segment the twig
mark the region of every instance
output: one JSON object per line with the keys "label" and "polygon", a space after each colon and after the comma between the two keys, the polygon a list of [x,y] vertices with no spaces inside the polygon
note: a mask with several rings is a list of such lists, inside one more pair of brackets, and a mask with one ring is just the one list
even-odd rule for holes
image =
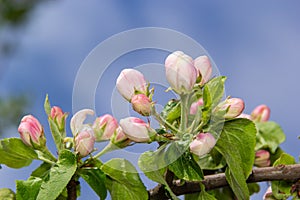
{"label": "twig", "polygon": [[[274,167],[254,168],[251,174],[247,180],[247,183],[270,181],[281,180],[294,182],[300,179],[300,164],[296,164],[292,165],[281,165]],[[205,176],[204,180],[200,181],[205,185],[206,190],[210,190],[228,186],[226,179],[225,173],[218,173],[220,174],[209,175]],[[199,182],[189,181],[186,182],[182,185],[176,184],[176,181],[173,181],[173,184],[169,185],[172,190],[177,196],[185,194],[200,192],[200,187]],[[165,200],[169,198],[166,196],[166,192],[163,185],[159,185],[154,188],[148,191],[150,200],[158,200],[156,199]]]}

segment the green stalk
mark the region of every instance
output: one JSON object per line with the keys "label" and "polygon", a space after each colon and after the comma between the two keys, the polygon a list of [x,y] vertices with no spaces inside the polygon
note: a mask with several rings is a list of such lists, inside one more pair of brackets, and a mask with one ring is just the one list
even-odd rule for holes
{"label": "green stalk", "polygon": [[181,119],[180,126],[179,130],[180,130],[179,134],[181,137],[183,132],[184,134],[187,130],[188,120],[189,110],[190,108],[188,107],[189,103],[189,95],[187,94],[182,94],[181,96],[180,94],[181,100]]}
{"label": "green stalk", "polygon": [[118,146],[110,142],[105,148],[94,156],[93,155],[93,159],[94,159],[98,158],[106,153],[110,152],[114,150],[120,149]]}
{"label": "green stalk", "polygon": [[180,131],[166,120],[162,118],[160,114],[157,113],[154,107],[153,106],[152,112],[152,116],[156,117],[155,118],[160,124],[165,126],[166,128],[171,130],[172,132],[177,133]]}

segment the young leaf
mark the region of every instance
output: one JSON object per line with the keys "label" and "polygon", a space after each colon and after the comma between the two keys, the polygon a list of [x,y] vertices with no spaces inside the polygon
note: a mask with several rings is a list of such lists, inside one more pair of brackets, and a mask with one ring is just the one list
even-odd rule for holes
{"label": "young leaf", "polygon": [[195,161],[191,154],[187,151],[188,149],[189,142],[183,142],[177,141],[172,143],[166,152],[165,158],[167,161],[167,163],[170,163],[169,168],[178,178],[189,181],[198,181],[203,180],[204,176],[201,169],[197,163]]}
{"label": "young leaf", "polygon": [[62,150],[59,155],[58,161],[56,165],[55,165],[50,169],[49,178],[50,179],[48,179],[42,183],[40,191],[37,197],[37,200],[54,200],[57,198],[67,185],[76,171],[77,167],[76,161],[76,157],[71,151],[67,150]]}
{"label": "young leaf", "polygon": [[36,200],[38,194],[43,181],[41,178],[34,177],[30,177],[29,179],[25,181],[21,180],[17,180],[16,183],[17,193],[16,195],[17,199],[24,200]]}
{"label": "young leaf", "polygon": [[138,163],[139,167],[144,173],[148,178],[165,186],[166,189],[169,193],[173,200],[178,199],[176,195],[173,192],[164,178],[164,173],[165,175],[167,165],[165,161],[165,153],[167,145],[166,144],[162,146],[156,151],[155,152],[151,151],[144,152],[140,157]]}
{"label": "young leaf", "polygon": [[285,135],[281,128],[277,123],[270,121],[269,121],[267,122],[256,123],[257,128],[258,130],[257,139],[256,150],[264,148],[269,148],[271,152],[271,153],[275,153],[276,149],[280,146],[278,145],[285,141]]}
{"label": "young leaf", "polygon": [[47,115],[50,115],[51,111],[51,106],[49,100],[48,95],[47,93],[45,98],[44,105],[44,109]]}
{"label": "young leaf", "polygon": [[[209,92],[210,99],[212,107],[216,106],[219,103],[223,96],[224,92],[224,84],[227,78],[224,76],[220,76],[212,79],[208,82],[205,84],[204,89],[205,92]],[[205,99],[204,102],[205,104]]]}
{"label": "young leaf", "polygon": [[102,165],[101,169],[105,174],[109,176],[106,181],[109,186],[108,188],[112,197],[112,199],[116,200],[131,199],[140,200],[144,200],[148,199],[148,195],[147,191],[138,174],[135,168],[131,163],[124,159],[114,158],[107,162]]}
{"label": "young leaf", "polygon": [[51,164],[45,162],[43,163],[31,173],[32,178],[33,177],[37,177],[40,178],[44,180],[48,177],[50,170],[52,166]]}
{"label": "young leaf", "polygon": [[172,124],[174,120],[178,119],[180,117],[181,113],[181,103],[179,101],[171,99],[166,105],[165,104],[163,111],[162,109],[161,115],[165,120]]}
{"label": "young leaf", "polygon": [[48,117],[49,126],[52,134],[52,136],[55,142],[56,147],[59,152],[64,148],[63,140],[65,136],[65,132],[62,132],[60,131],[58,126],[57,125],[51,117]]}
{"label": "young leaf", "polygon": [[0,199],[7,200],[14,200],[16,199],[16,195],[15,194],[11,189],[5,188],[1,188],[0,191]]}
{"label": "young leaf", "polygon": [[37,159],[37,155],[35,151],[31,148],[27,146],[23,143],[21,139],[17,138],[5,138],[7,139],[0,140],[0,164],[4,164],[12,168],[21,168],[30,165],[33,159]]}
{"label": "young leaf", "polygon": [[93,168],[82,168],[79,172],[81,177],[87,182],[100,198],[102,200],[103,200],[106,198],[107,194],[107,190],[105,186],[105,182],[106,176],[100,169],[96,167],[91,167]]}
{"label": "young leaf", "polygon": [[217,142],[215,147],[224,157],[228,165],[225,173],[228,182],[238,199],[249,199],[249,192],[247,187],[246,180],[251,172],[254,161],[255,155],[254,149],[255,147],[256,129],[254,123],[250,120],[239,118],[241,119],[237,119],[225,122],[223,130],[220,137]]}

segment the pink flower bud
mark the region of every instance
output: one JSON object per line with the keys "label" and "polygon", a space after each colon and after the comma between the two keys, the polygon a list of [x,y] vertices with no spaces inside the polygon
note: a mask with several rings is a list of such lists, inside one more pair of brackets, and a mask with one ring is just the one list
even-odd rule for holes
{"label": "pink flower bud", "polygon": [[191,107],[190,108],[190,114],[195,115],[197,112],[199,107],[203,105],[203,103],[204,103],[202,98],[201,98],[196,102],[192,103]]}
{"label": "pink flower bud", "polygon": [[44,146],[46,141],[45,140],[43,128],[40,123],[36,118],[31,115],[28,115],[23,117],[20,124],[18,128],[18,131],[22,140],[26,145],[36,147],[40,147]]}
{"label": "pink flower bud", "polygon": [[135,94],[131,100],[132,106],[135,111],[144,116],[149,116],[151,114],[152,102],[146,95],[142,94],[137,94],[136,96]]}
{"label": "pink flower bud", "polygon": [[147,94],[148,92],[148,85],[142,73],[136,70],[132,69],[125,69],[123,70],[122,70],[116,82],[116,86],[119,92],[124,98],[130,102],[132,97],[135,93],[137,91],[140,93]]}
{"label": "pink flower bud", "polygon": [[67,116],[67,114],[63,112],[61,108],[56,106],[53,106],[51,109],[50,117],[52,118],[59,128],[61,130],[63,130],[65,127],[65,120]]}
{"label": "pink flower bud", "polygon": [[128,146],[131,142],[131,141],[126,135],[123,131],[121,127],[118,127],[114,135],[111,139],[111,143],[116,145],[117,146],[121,148]]}
{"label": "pink flower bud", "polygon": [[265,122],[269,120],[270,116],[270,108],[268,106],[264,105],[260,105],[258,106],[252,111],[251,116],[252,120],[259,122]]}
{"label": "pink flower bud", "polygon": [[258,150],[255,154],[255,159],[254,164],[259,167],[266,167],[270,166],[270,153],[268,151],[264,150]]}
{"label": "pink flower bud", "polygon": [[198,72],[198,76],[201,76],[201,80],[200,85],[202,85],[207,82],[210,78],[212,74],[212,67],[210,61],[208,57],[204,55],[205,56],[200,56],[194,60],[194,65],[196,68]]}
{"label": "pink flower bud", "polygon": [[75,137],[86,125],[84,123],[84,122],[87,117],[87,115],[94,115],[94,111],[90,109],[83,109],[75,113],[71,119],[70,123],[70,127],[73,134]]}
{"label": "pink flower bud", "polygon": [[84,128],[76,135],[75,140],[75,152],[77,152],[78,153],[80,157],[84,157],[91,153],[94,149],[94,147],[95,139],[93,129],[85,127],[87,128]]}
{"label": "pink flower bud", "polygon": [[176,51],[168,56],[165,61],[166,75],[166,77],[171,87],[175,92],[179,94],[188,93],[192,90],[197,78],[197,71],[193,64],[193,59],[189,56],[180,51]]}
{"label": "pink flower bud", "polygon": [[116,119],[110,115],[108,114],[105,115],[100,117],[99,117],[94,121],[93,128],[95,135],[96,141],[98,142],[104,140],[109,140],[116,130],[118,126],[118,123]]}
{"label": "pink flower bud", "polygon": [[214,112],[217,112],[222,111],[226,112],[224,116],[225,119],[229,119],[234,118],[238,116],[243,112],[244,108],[244,101],[242,99],[238,98],[229,98],[231,99],[227,99],[223,102],[218,105],[214,110]]}
{"label": "pink flower bud", "polygon": [[216,142],[215,138],[209,133],[199,133],[196,137],[190,144],[190,151],[194,154],[200,157],[210,152],[213,147],[215,146]]}
{"label": "pink flower bud", "polygon": [[127,117],[129,118],[121,119],[120,121],[120,125],[122,129],[128,138],[135,142],[150,142],[151,140],[151,135],[152,137],[155,133],[155,131],[146,123],[142,120],[138,118],[132,117]]}
{"label": "pink flower bud", "polygon": [[245,118],[251,120],[252,120],[250,115],[243,113],[238,116],[236,117],[239,118]]}

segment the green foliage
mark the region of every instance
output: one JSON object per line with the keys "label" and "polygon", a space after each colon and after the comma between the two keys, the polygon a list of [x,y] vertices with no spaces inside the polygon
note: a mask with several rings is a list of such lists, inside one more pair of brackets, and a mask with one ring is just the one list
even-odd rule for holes
{"label": "green foliage", "polygon": [[57,198],[64,189],[75,173],[77,168],[76,157],[73,153],[68,150],[64,150],[60,152],[60,153],[57,164],[51,167],[49,174],[49,176],[45,181],[44,179],[37,197],[37,200],[45,200],[43,199],[53,200]]}
{"label": "green foliage", "polygon": [[79,170],[79,175],[87,182],[100,198],[102,200],[103,200],[106,198],[107,194],[107,189],[105,186],[106,176],[103,171],[99,170],[102,165],[99,161],[94,160],[93,167],[89,167],[81,168],[80,172]]}
{"label": "green foliage", "polygon": [[223,155],[228,165],[228,167],[225,172],[227,181],[231,187],[238,199],[249,199],[249,193],[246,181],[251,172],[254,161],[255,153],[254,151],[256,134],[256,129],[254,123],[249,120],[245,119],[235,119],[225,123],[223,130],[215,148]]}
{"label": "green foliage", "polygon": [[[287,199],[290,195],[291,197],[291,188],[292,184],[291,182],[283,181],[272,181],[272,186],[271,184],[273,196],[277,199]],[[282,153],[280,157],[277,159],[273,165],[273,166],[284,165],[289,165],[294,164],[296,163],[294,157],[285,153]]]}
{"label": "green foliage", "polygon": [[285,135],[281,128],[277,123],[270,121],[268,122],[264,122],[256,123],[257,129],[258,129],[257,140],[256,150],[260,149],[264,149],[268,148],[271,152],[271,153],[275,153],[275,152],[281,143],[285,141]]}
{"label": "green foliage", "polygon": [[16,198],[15,194],[11,189],[5,188],[1,188],[0,191],[0,199],[3,200],[15,200]]}
{"label": "green foliage", "polygon": [[21,139],[17,138],[5,138],[7,139],[0,140],[0,164],[4,164],[12,168],[21,168],[30,165],[33,159],[37,159],[37,155],[34,150],[24,144]]}
{"label": "green foliage", "polygon": [[43,180],[40,178],[34,177],[30,177],[29,179],[25,181],[19,180],[16,181],[17,195],[17,200],[36,200],[38,194],[40,190],[41,184],[42,186]]}
{"label": "green foliage", "polygon": [[165,159],[165,155],[167,150],[167,146],[166,144],[162,146],[156,151],[154,153],[153,151],[149,151],[145,152],[141,155],[139,159],[138,164],[140,168],[148,178],[165,186],[166,189],[169,193],[173,200],[174,199],[178,199],[169,186],[165,179],[165,174],[167,169],[167,165]]}
{"label": "green foliage", "polygon": [[106,180],[106,185],[110,192],[111,196],[113,200],[133,199],[140,200],[144,200],[148,199],[148,194],[146,189],[139,176],[137,171],[131,163],[124,159],[115,158],[107,162],[102,165],[101,169],[108,177]]}
{"label": "green foliage", "polygon": [[190,139],[185,141],[176,141],[171,144],[167,150],[164,156],[167,163],[170,163],[169,168],[178,178],[189,181],[198,181],[203,180],[204,176],[202,171],[198,164],[195,161],[191,153],[186,150],[189,148]]}

